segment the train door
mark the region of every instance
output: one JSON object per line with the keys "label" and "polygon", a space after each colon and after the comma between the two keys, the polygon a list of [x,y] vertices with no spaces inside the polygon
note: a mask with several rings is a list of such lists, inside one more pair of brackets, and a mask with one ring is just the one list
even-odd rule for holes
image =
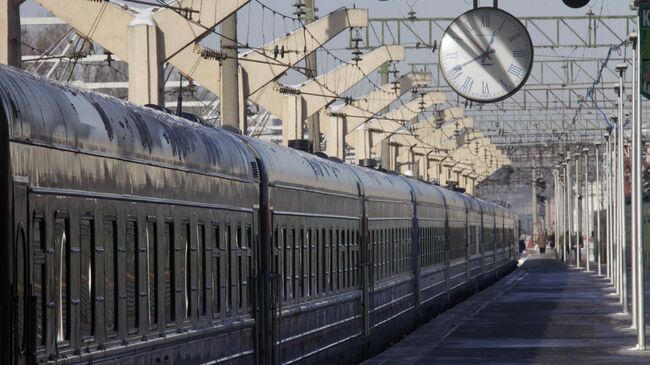
{"label": "train door", "polygon": [[360,304],[361,304],[363,340],[362,345],[362,354],[365,359],[368,355],[369,351],[370,317],[371,306],[370,301],[370,296],[372,291],[373,279],[374,274],[372,270],[373,266],[371,253],[369,245],[370,241],[370,236],[368,218],[366,210],[366,204],[365,193],[361,184],[357,184],[361,214],[359,239],[361,252],[360,256],[361,282],[362,296]]}
{"label": "train door", "polygon": [[269,197],[268,176],[266,172],[266,167],[260,159],[256,159],[260,174],[260,196],[259,205],[254,206],[253,219],[255,250],[257,257],[256,261],[255,286],[256,290],[255,307],[256,334],[255,363],[263,365],[270,364],[279,364],[281,360],[280,342],[281,304],[280,286],[281,274],[281,247],[277,236],[278,230],[274,228],[273,208],[269,205]]}
{"label": "train door", "polygon": [[12,361],[16,364],[25,364],[34,362],[28,356],[33,354],[30,328],[34,328],[28,322],[36,316],[29,312],[32,307],[29,302],[29,264],[28,232],[29,228],[28,193],[28,178],[14,177],[13,202],[13,242],[11,303],[12,333]]}

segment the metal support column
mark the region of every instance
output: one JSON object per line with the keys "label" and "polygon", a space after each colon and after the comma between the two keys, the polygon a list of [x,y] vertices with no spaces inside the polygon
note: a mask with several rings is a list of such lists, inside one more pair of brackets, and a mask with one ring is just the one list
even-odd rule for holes
{"label": "metal support column", "polygon": [[237,38],[237,15],[234,13],[224,20],[221,25],[221,49],[226,58],[222,61],[221,70],[221,84],[222,88],[221,99],[221,126],[230,128],[241,133],[246,133],[246,130],[240,130],[240,112],[239,72]]}
{"label": "metal support column", "polygon": [[562,165],[563,167],[564,173],[563,200],[563,228],[562,232],[564,237],[563,258],[564,262],[568,262],[568,253],[570,253],[570,242],[568,216],[569,218],[569,211],[567,206],[568,198],[566,193],[568,184],[567,178],[568,174],[567,161],[563,161]]}
{"label": "metal support column", "polygon": [[596,222],[597,231],[596,240],[598,248],[597,251],[597,263],[598,267],[597,272],[599,276],[602,276],[602,253],[603,253],[601,237],[601,212],[603,205],[602,203],[603,199],[603,191],[600,180],[600,159],[599,155],[601,142],[595,143],[596,179],[597,194],[594,194],[594,206],[596,210]]}
{"label": "metal support column", "polygon": [[590,240],[591,236],[590,221],[591,217],[589,200],[590,201],[589,191],[588,174],[588,154],[589,150],[586,146],[583,150],[583,155],[584,185],[583,189],[584,193],[583,198],[584,233],[585,237],[586,261],[586,270],[590,272]]}
{"label": "metal support column", "polygon": [[623,308],[623,313],[628,315],[627,278],[626,247],[625,207],[624,181],[624,95],[624,88],[625,72],[628,66],[622,63],[617,65],[616,68],[619,73],[619,102],[618,106],[619,110],[618,127],[618,143],[617,160],[618,194],[617,199],[619,216],[618,220],[619,232],[619,271],[620,277],[619,281],[620,293],[620,302]]}
{"label": "metal support column", "polygon": [[630,194],[631,192],[631,208],[630,212],[631,218],[630,232],[631,238],[631,286],[632,328],[636,329],[638,324],[637,297],[638,299],[637,286],[637,270],[636,261],[637,251],[635,247],[638,231],[636,224],[636,207],[638,202],[634,197],[637,182],[636,173],[636,167],[638,156],[636,156],[635,143],[635,138],[637,126],[636,121],[636,101],[637,97],[636,92],[637,77],[636,56],[637,47],[636,46],[636,33],[630,33],[628,38],[632,47],[632,89],[631,93],[632,99],[632,104],[631,106],[632,112],[630,117],[632,133],[631,138],[632,139],[629,152],[632,164],[631,169]]}
{"label": "metal support column", "polygon": [[632,243],[632,250],[636,252],[636,260],[633,264],[637,276],[635,282],[637,296],[636,301],[636,308],[638,313],[637,324],[637,349],[642,350],[646,350],[645,306],[644,247],[643,244],[644,239],[643,224],[643,200],[642,189],[643,185],[642,116],[642,97],[640,93],[641,87],[639,80],[641,61],[641,51],[637,50],[638,44],[636,34],[634,37],[630,37],[635,51],[633,61],[633,92],[634,113],[632,121],[633,125],[632,148],[634,152],[633,163],[633,174],[634,188],[632,194],[631,200],[636,203],[634,207],[633,220],[633,226],[636,230],[635,239]]}
{"label": "metal support column", "polygon": [[580,159],[580,153],[574,153],[575,161],[575,209],[576,213],[575,220],[575,226],[576,248],[576,267],[580,268],[581,247],[580,246],[582,234],[581,230],[582,224],[581,216],[580,212],[581,206],[580,181],[579,163]]}
{"label": "metal support column", "polygon": [[537,242],[537,236],[538,232],[537,225],[537,191],[536,187],[537,185],[536,180],[537,176],[536,169],[536,162],[534,159],[532,162],[532,180],[531,184],[532,196],[532,208],[531,206],[532,212],[532,229],[531,238],[533,243]]}
{"label": "metal support column", "polygon": [[[320,141],[321,137],[320,120],[320,113],[316,113],[308,118],[307,124],[309,132],[309,139],[312,143],[312,148],[314,152],[321,151]],[[306,75],[309,79],[313,79],[318,76],[317,63],[317,56],[316,52],[313,52],[307,56],[305,60],[306,64]],[[316,12],[315,0],[305,0],[305,19],[304,23],[308,24],[313,22],[317,19]]]}
{"label": "metal support column", "polygon": [[607,276],[612,286],[614,283],[614,271],[613,246],[612,235],[613,231],[612,212],[612,167],[612,146],[611,129],[608,129],[607,135],[605,135],[606,147],[606,155],[605,166],[606,174],[605,176],[607,189],[606,194],[607,209],[606,214],[606,236],[607,244],[606,242],[607,250]]}
{"label": "metal support column", "polygon": [[19,8],[22,0],[4,0],[0,6],[0,63],[5,64],[19,68],[21,67],[21,37],[20,14]]}
{"label": "metal support column", "polygon": [[[554,195],[553,199],[555,211],[554,213],[555,215],[555,225],[554,230],[557,231],[558,223],[559,212],[558,207],[559,207],[558,200],[559,202],[558,193],[558,184],[557,167],[551,172],[553,173],[553,177]],[[558,247],[557,243],[558,241],[557,235],[556,234],[554,241],[555,247]]]}
{"label": "metal support column", "polygon": [[568,237],[569,243],[569,255],[567,260],[571,265],[571,257],[573,254],[571,249],[573,248],[573,239],[571,233],[573,230],[571,226],[573,215],[573,211],[571,208],[571,158],[567,150],[566,167],[565,165],[566,173],[566,180],[565,184],[566,194],[566,206],[567,224],[567,228],[566,232]]}

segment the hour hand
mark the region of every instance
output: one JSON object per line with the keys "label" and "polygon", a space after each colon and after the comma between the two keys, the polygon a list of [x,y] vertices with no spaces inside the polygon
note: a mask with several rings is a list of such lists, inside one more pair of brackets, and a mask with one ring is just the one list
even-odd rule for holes
{"label": "hour hand", "polygon": [[475,61],[480,60],[484,60],[486,57],[489,58],[489,55],[494,53],[496,51],[492,50],[488,50],[487,52],[481,54],[461,65],[459,66],[462,67],[463,67]]}

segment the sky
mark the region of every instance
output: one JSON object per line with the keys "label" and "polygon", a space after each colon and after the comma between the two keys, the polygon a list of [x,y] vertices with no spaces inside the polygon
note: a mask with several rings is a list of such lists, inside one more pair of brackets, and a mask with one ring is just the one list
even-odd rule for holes
{"label": "sky", "polygon": [[[323,16],[341,7],[356,7],[369,9],[369,18],[404,18],[412,8],[418,18],[429,18],[440,17],[453,18],[472,8],[472,0],[359,0],[355,1],[333,0],[315,0],[318,8],[318,15]],[[253,0],[238,12],[239,32],[240,42],[249,44],[254,47],[259,47],[277,37],[300,27],[300,23],[294,20],[275,15],[268,8],[273,9],[279,13],[290,15],[295,11],[293,5],[297,0]],[[517,16],[543,16],[547,17],[568,16],[583,16],[590,10],[596,15],[631,15],[629,0],[591,0],[587,6],[579,9],[572,9],[563,4],[561,0],[499,0],[499,7]],[[341,64],[336,58],[348,61],[353,57],[348,47],[348,33],[344,32],[325,45],[327,49],[318,51],[319,73],[328,71]],[[568,57],[587,57],[604,58],[607,50],[600,49],[592,50],[583,48],[578,50],[566,49],[541,49],[536,51],[536,59],[546,59]],[[407,59],[395,66],[402,74],[412,69],[410,63],[430,63],[437,62],[437,54],[432,53],[430,49],[407,51]],[[27,0],[21,7],[21,16],[34,16],[43,15],[45,11],[31,0]],[[304,81],[304,76],[291,70],[282,81],[288,84],[296,84]],[[362,95],[373,87],[373,82],[367,82],[356,86],[347,96]],[[211,48],[219,48],[219,40],[216,35],[203,40],[202,44]],[[412,27],[422,34],[427,34],[426,23],[417,23]],[[541,35],[529,27],[534,42],[543,40]],[[492,6],[493,0],[481,0],[480,6]],[[540,23],[542,27],[555,28],[555,22]],[[433,39],[440,39],[442,32],[434,29]],[[118,0],[136,8],[143,6],[123,0]],[[625,34],[627,29],[613,29],[618,34]],[[373,74],[374,82],[378,82],[379,75]],[[158,0],[146,0],[154,3]],[[262,2],[268,9],[263,9]],[[555,29],[544,29],[551,32]]]}

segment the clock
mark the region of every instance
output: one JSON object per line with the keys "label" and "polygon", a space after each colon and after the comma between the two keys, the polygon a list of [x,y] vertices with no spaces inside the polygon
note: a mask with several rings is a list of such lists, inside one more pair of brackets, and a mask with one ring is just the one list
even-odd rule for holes
{"label": "clock", "polygon": [[496,102],[508,98],[518,91],[526,82],[532,70],[534,50],[530,36],[526,28],[517,18],[502,10],[490,7],[481,7],[469,11],[456,18],[446,30],[440,43],[439,58],[440,67],[445,78],[454,91],[469,100],[482,103]]}

